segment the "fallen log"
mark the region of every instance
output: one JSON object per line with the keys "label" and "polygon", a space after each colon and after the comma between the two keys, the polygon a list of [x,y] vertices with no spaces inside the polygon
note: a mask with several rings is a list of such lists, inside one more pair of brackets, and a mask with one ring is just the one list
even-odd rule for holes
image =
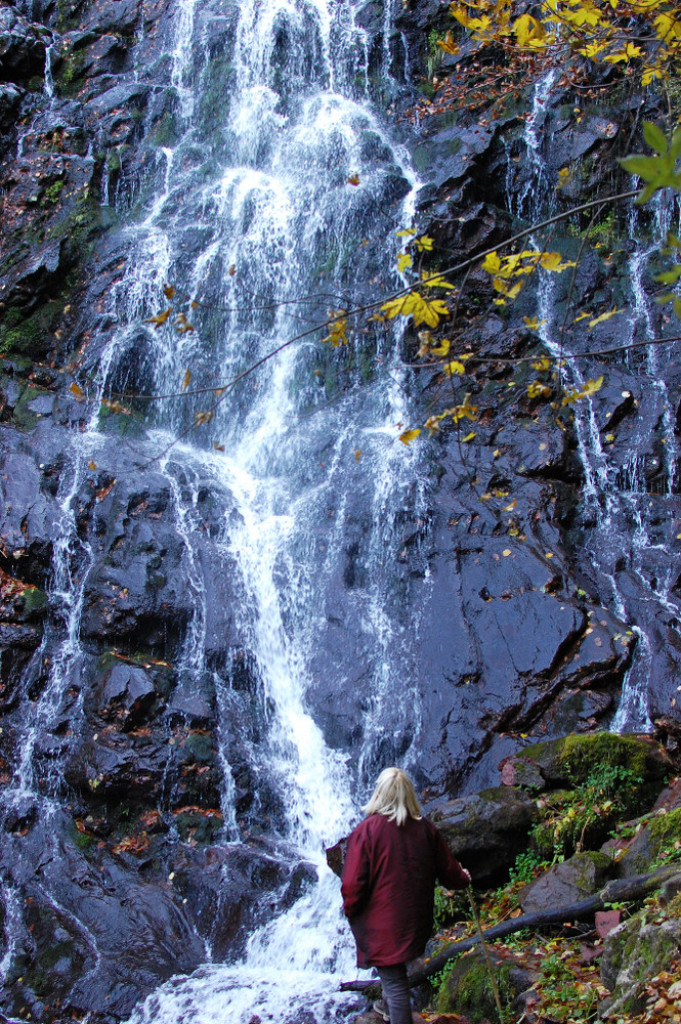
{"label": "fallen log", "polygon": [[[493,941],[525,928],[536,929],[545,925],[589,917],[597,911],[602,910],[606,904],[613,902],[641,900],[673,878],[678,878],[681,885],[681,867],[677,865],[659,869],[651,873],[612,881],[597,893],[583,901],[549,910],[522,915],[502,922],[482,932],[485,941]],[[450,960],[480,943],[480,938],[477,934],[448,945],[439,953],[417,969],[409,973],[408,979],[411,987],[418,987],[431,976],[442,970]],[[375,979],[341,983],[340,991],[362,991],[378,983]]]}

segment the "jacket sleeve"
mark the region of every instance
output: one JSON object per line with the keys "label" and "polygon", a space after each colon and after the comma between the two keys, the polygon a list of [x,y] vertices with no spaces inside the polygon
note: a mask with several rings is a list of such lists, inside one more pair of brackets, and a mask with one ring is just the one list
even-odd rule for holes
{"label": "jacket sleeve", "polygon": [[469,878],[458,861],[453,855],[438,829],[434,827],[436,847],[436,874],[440,884],[449,889],[465,888],[469,883]]}
{"label": "jacket sleeve", "polygon": [[352,919],[364,908],[370,892],[370,858],[365,835],[356,829],[349,837],[342,877],[341,890],[343,901],[343,909],[347,919]]}

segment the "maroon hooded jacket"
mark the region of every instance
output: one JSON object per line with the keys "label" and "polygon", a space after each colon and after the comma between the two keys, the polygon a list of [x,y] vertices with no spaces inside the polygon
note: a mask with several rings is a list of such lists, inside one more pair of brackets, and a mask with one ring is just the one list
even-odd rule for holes
{"label": "maroon hooded jacket", "polygon": [[447,888],[465,888],[468,878],[434,825],[425,819],[408,818],[401,827],[382,814],[372,814],[363,820],[350,835],[342,877],[343,908],[356,940],[358,967],[387,966],[405,963],[421,955],[432,932],[434,887],[436,879]]}

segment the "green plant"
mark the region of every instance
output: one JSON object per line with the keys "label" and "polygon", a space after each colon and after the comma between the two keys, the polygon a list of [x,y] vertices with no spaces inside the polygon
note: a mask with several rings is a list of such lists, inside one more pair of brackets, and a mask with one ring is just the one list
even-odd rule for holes
{"label": "green plant", "polygon": [[538,870],[548,866],[546,861],[533,849],[529,849],[517,855],[514,866],[510,870],[509,875],[511,883],[526,883],[532,881]]}
{"label": "green plant", "polygon": [[436,928],[440,930],[455,920],[466,919],[470,917],[470,909],[464,893],[460,892],[453,893],[437,885],[434,894],[434,921]]}
{"label": "green plant", "polygon": [[[574,789],[554,796],[544,820],[535,826],[531,834],[532,847],[538,856],[555,860],[583,849],[587,836],[600,834],[608,826],[612,824],[616,816],[626,813],[635,806],[639,790],[644,780],[635,769],[619,764],[601,762],[588,772],[584,781],[576,784]],[[572,777],[578,775],[576,767],[569,770]]]}

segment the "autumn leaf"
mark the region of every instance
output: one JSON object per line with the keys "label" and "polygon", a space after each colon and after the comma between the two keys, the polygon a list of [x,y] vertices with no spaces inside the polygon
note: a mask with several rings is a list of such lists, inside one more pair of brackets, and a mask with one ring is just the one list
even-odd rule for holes
{"label": "autumn leaf", "polygon": [[166,285],[168,286],[164,286],[163,291],[164,294],[167,299],[170,300],[174,297],[175,293],[175,287],[171,285]]}
{"label": "autumn leaf", "polygon": [[476,432],[472,431],[471,431],[461,439],[462,443],[468,443],[472,441],[476,436]]}
{"label": "autumn leaf", "polygon": [[347,329],[347,320],[345,317],[345,310],[328,310],[329,320],[326,324],[330,332],[322,339],[322,343],[328,343],[335,347],[348,344]]}
{"label": "autumn leaf", "polygon": [[176,330],[180,333],[189,333],[194,332],[195,328],[187,319],[186,315],[182,312],[177,315],[175,322]]}
{"label": "autumn leaf", "polygon": [[197,427],[207,424],[213,419],[213,411],[200,411],[195,413],[194,418],[194,426]]}
{"label": "autumn leaf", "polygon": [[563,261],[559,253],[555,252],[541,253],[540,259],[541,265],[547,271],[562,273],[565,269],[576,267],[575,261]]}
{"label": "autumn leaf", "polygon": [[432,238],[426,235],[423,235],[415,239],[415,244],[419,252],[431,251],[433,250],[434,242]]}
{"label": "autumn leaf", "polygon": [[399,440],[408,447],[410,442],[420,435],[421,431],[420,428],[413,428],[405,431],[399,435]]}
{"label": "autumn leaf", "polygon": [[105,399],[101,399],[101,406],[113,413],[124,415],[131,415],[131,410],[125,407],[119,402],[115,400]]}
{"label": "autumn leaf", "polygon": [[188,388],[191,381],[191,372],[188,368],[185,372],[182,383],[182,391],[184,391]]}
{"label": "autumn leaf", "polygon": [[552,388],[538,381],[535,381],[528,384],[527,389],[528,395],[531,399],[540,398],[549,398],[552,394]]}
{"label": "autumn leaf", "polygon": [[76,382],[72,382],[69,389],[76,399],[78,401],[84,401],[86,396],[84,391]]}
{"label": "autumn leaf", "polygon": [[232,263],[229,267],[228,272],[229,276],[234,276],[236,272],[236,265]]}
{"label": "autumn leaf", "polygon": [[438,287],[450,290],[454,290],[456,287],[440,275],[432,275],[429,273],[424,271],[421,275],[423,286],[431,288]]}
{"label": "autumn leaf", "polygon": [[347,183],[353,186],[358,186],[360,183],[360,178],[357,173],[353,173],[347,177]]}
{"label": "autumn leaf", "polygon": [[167,321],[172,312],[172,305],[163,312],[144,321],[146,323],[154,324],[156,329],[157,329],[164,325]]}
{"label": "autumn leaf", "polygon": [[590,328],[608,320],[616,314],[623,312],[623,309],[613,308],[613,309],[594,318],[589,321],[588,326]]}
{"label": "autumn leaf", "polygon": [[412,291],[405,295],[389,301],[381,306],[381,311],[389,320],[399,315],[407,317],[413,315],[415,326],[424,323],[431,327],[436,327],[439,323],[441,317],[449,315],[449,309],[442,300],[432,299],[427,299],[416,291]]}
{"label": "autumn leaf", "polygon": [[461,360],[462,359],[452,359],[452,361],[442,368],[445,374],[451,377],[455,374],[466,374],[466,368]]}
{"label": "autumn leaf", "polygon": [[450,351],[451,345],[451,341],[447,339],[441,339],[440,343],[437,347],[433,347],[429,350],[431,354],[437,357],[446,357]]}
{"label": "autumn leaf", "polygon": [[528,329],[535,331],[538,330],[538,327],[548,322],[544,319],[540,321],[536,316],[531,318],[529,317],[524,317],[523,320]]}
{"label": "autumn leaf", "polygon": [[447,53],[454,55],[458,54],[460,49],[459,45],[454,40],[451,31],[448,31],[444,39],[440,40],[437,40],[437,46],[442,50]]}
{"label": "autumn leaf", "polygon": [[397,260],[397,264],[398,272],[402,274],[405,270],[413,265],[413,259],[409,253],[401,253]]}
{"label": "autumn leaf", "polygon": [[489,273],[491,275],[495,275],[501,270],[501,261],[496,251],[488,253],[482,264],[482,269]]}
{"label": "autumn leaf", "polygon": [[441,417],[451,417],[455,424],[464,418],[472,420],[477,420],[478,407],[470,404],[470,394],[466,394],[463,403],[445,410]]}
{"label": "autumn leaf", "polygon": [[567,393],[562,400],[562,406],[566,406],[575,402],[583,399],[599,391],[603,385],[604,377],[602,376],[596,379],[590,379],[580,388]]}
{"label": "autumn leaf", "polygon": [[520,47],[524,49],[529,48],[541,48],[546,46],[555,37],[549,36],[542,23],[532,16],[528,14],[524,14],[515,20],[512,30]]}

